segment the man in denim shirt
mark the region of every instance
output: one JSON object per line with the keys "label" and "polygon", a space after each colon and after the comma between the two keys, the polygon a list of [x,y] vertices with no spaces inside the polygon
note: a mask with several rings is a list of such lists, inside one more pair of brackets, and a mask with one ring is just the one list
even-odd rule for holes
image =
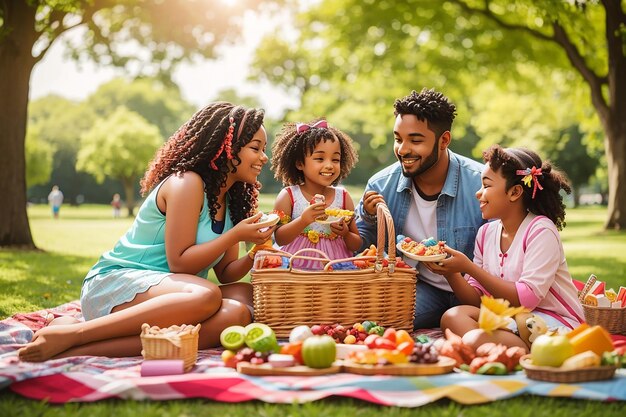
{"label": "man in denim shirt", "polygon": [[[451,141],[450,129],[457,109],[445,96],[433,90],[423,89],[419,94],[414,91],[409,95],[395,101],[394,152],[399,161],[376,173],[368,182],[365,193],[357,208],[357,225],[365,247],[376,243],[376,204],[380,202],[386,203],[392,215],[396,232],[418,241],[432,236],[436,239],[446,241],[447,245],[464,253],[472,259],[476,234],[480,226],[484,223],[475,194],[481,186],[482,164],[454,153],[448,149]],[[460,304],[444,277],[431,271],[426,263],[420,262],[416,295],[414,329],[439,327],[441,317],[446,310]],[[404,259],[408,264],[415,265],[415,261]]]}

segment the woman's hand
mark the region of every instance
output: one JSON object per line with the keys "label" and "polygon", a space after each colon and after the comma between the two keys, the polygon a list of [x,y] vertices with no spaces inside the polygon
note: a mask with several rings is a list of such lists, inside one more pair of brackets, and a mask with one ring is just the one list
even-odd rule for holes
{"label": "woman's hand", "polygon": [[366,191],[363,197],[363,207],[365,212],[373,216],[377,215],[377,204],[380,203],[386,204],[382,195],[375,191]]}
{"label": "woman's hand", "polygon": [[463,273],[469,271],[469,270],[473,263],[464,253],[453,249],[446,245],[444,249],[450,256],[442,261],[436,262],[424,262],[424,265],[431,271],[437,274],[445,276],[449,276],[456,273]]}
{"label": "woman's hand", "polygon": [[252,216],[241,221],[231,229],[233,233],[235,233],[239,241],[250,242],[256,244],[262,244],[271,238],[273,232],[276,226],[268,227],[256,223],[261,217],[263,213],[259,212]]}
{"label": "woman's hand", "polygon": [[320,202],[312,204],[305,208],[300,217],[302,218],[303,222],[307,225],[314,222],[317,217],[324,216],[326,207],[324,202]]}

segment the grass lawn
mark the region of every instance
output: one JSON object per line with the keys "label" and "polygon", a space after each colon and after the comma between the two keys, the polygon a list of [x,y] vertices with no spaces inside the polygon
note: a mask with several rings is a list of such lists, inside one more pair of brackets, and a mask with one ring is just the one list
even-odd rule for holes
{"label": "grass lawn", "polygon": [[[83,277],[103,251],[110,249],[132,222],[128,218],[112,219],[110,207],[85,205],[80,207],[63,206],[58,220],[52,219],[48,206],[34,206],[29,208],[32,234],[40,252],[0,250],[0,319],[16,313],[52,307],[78,298]],[[418,414],[425,416],[548,416],[553,417],[579,415],[601,417],[623,415],[623,403],[609,403],[528,396],[518,397],[485,405],[464,406],[445,400],[416,409],[381,407],[362,402],[338,398],[300,405],[275,405],[258,402],[238,404],[225,404],[202,400],[188,400],[160,402],[108,401],[91,404],[70,404],[55,406],[22,398],[13,394],[7,389],[0,392],[0,416],[20,415],[55,416],[176,416],[180,415],[269,416],[374,416],[382,413],[386,416],[405,416]],[[568,209],[567,226],[562,233],[566,254],[572,275],[584,281],[592,272],[614,289],[626,284],[626,234],[601,230],[606,211],[602,208]],[[261,210],[266,211],[273,206],[273,196],[264,195],[261,199]],[[353,197],[359,196],[359,192],[352,192]]]}

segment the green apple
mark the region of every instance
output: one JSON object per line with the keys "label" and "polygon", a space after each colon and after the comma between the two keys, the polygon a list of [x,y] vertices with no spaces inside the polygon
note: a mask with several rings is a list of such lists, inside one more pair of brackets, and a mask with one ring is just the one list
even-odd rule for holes
{"label": "green apple", "polygon": [[302,347],[302,357],[305,365],[314,368],[325,368],[330,367],[335,360],[336,356],[336,344],[333,338],[327,335],[320,336],[311,336],[304,340]]}
{"label": "green apple", "polygon": [[550,336],[544,334],[536,338],[531,347],[531,355],[533,364],[539,366],[543,366],[560,367],[566,359],[574,355],[574,350],[570,341],[567,337],[562,335]]}

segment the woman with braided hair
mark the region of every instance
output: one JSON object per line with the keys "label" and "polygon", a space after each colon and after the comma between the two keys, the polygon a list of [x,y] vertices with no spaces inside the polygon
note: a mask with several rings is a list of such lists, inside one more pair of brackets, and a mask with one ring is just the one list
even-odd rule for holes
{"label": "woman with braided hair", "polygon": [[[81,302],[85,322],[59,324],[54,322],[36,333],[32,341],[19,351],[21,360],[36,361],[77,355],[126,356],[139,355],[141,350],[140,333],[143,322],[161,327],[201,323],[199,347],[206,348],[218,345],[220,332],[229,325],[247,325],[251,320],[252,290],[250,284],[237,282],[251,269],[252,261],[249,256],[239,257],[239,242],[262,243],[269,239],[274,229],[256,225],[262,214],[256,212],[260,185],[256,179],[269,159],[265,153],[267,140],[263,122],[263,110],[249,109],[224,102],[216,102],[200,110],[173,135],[158,151],[141,182],[142,192],[146,197],[131,228],[118,242],[113,249],[103,254],[86,276],[81,293]],[[211,267],[222,285],[217,285],[205,279]]]}

